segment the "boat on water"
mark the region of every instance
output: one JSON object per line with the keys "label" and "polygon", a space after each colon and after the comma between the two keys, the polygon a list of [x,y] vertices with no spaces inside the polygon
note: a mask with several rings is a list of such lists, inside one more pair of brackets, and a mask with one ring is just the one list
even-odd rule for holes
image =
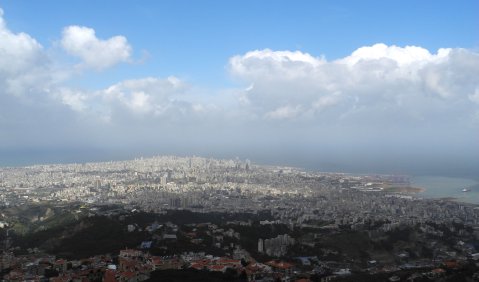
{"label": "boat on water", "polygon": [[470,192],[470,189],[465,188],[461,190],[463,191],[461,192]]}

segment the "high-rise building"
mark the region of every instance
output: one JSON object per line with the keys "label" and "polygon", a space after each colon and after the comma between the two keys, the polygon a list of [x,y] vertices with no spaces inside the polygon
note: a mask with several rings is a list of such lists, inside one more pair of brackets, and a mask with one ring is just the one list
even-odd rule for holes
{"label": "high-rise building", "polygon": [[258,241],[258,252],[263,253],[264,251],[264,243],[263,239],[260,238]]}
{"label": "high-rise building", "polygon": [[167,182],[168,176],[167,174],[163,174],[165,175],[161,176],[160,181],[160,185],[165,186],[166,186]]}

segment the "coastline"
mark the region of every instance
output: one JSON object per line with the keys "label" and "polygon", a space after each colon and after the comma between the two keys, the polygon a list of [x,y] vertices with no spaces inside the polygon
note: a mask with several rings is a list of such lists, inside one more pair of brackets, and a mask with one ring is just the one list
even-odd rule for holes
{"label": "coastline", "polygon": [[[473,179],[436,176],[416,176],[411,178],[411,186],[424,188],[421,192],[417,193],[416,196],[425,199],[430,199],[467,204],[471,204],[475,206],[479,205],[479,182]],[[465,188],[469,189],[468,192],[461,192]]]}
{"label": "coastline", "polygon": [[479,204],[465,201],[458,197],[449,196],[441,197],[418,197],[419,196],[418,194],[426,192],[427,189],[422,187],[402,186],[394,186],[390,187],[387,187],[382,190],[385,192],[395,193],[408,194],[412,194],[419,198],[426,200],[449,202],[459,203],[464,205],[476,207],[479,207]]}

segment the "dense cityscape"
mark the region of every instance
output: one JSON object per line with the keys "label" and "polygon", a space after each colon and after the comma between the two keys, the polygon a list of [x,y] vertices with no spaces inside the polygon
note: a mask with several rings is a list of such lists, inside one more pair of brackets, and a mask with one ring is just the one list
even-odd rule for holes
{"label": "dense cityscape", "polygon": [[[166,271],[222,273],[227,281],[333,281],[363,281],[407,281],[428,281],[438,279],[478,279],[475,261],[479,259],[479,207],[446,199],[441,200],[421,199],[416,194],[420,188],[410,186],[408,176],[388,175],[362,175],[306,171],[298,168],[252,164],[249,160],[224,160],[196,157],[159,156],[126,161],[74,164],[56,164],[0,168],[2,250],[1,267],[4,281],[140,281],[157,278]],[[103,224],[112,228],[96,233],[88,240],[77,235]],[[98,241],[99,247],[92,242],[78,250],[82,240]],[[107,242],[113,241],[118,241],[110,247]]]}

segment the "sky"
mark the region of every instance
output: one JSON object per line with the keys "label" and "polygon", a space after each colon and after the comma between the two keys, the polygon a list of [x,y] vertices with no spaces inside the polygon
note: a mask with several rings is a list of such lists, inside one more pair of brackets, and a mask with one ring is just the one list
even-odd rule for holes
{"label": "sky", "polygon": [[54,1],[0,0],[0,166],[42,163],[100,161],[169,154],[228,158],[233,157],[248,158],[257,163],[290,165],[325,171],[478,177],[479,160],[479,1],[146,1]]}

